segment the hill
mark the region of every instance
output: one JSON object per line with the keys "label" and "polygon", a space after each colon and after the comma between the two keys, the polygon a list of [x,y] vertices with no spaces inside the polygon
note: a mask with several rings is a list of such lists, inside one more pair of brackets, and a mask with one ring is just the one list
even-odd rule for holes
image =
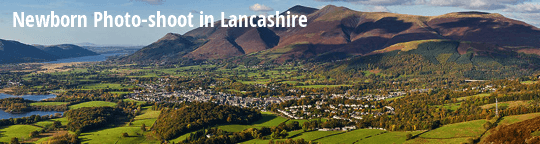
{"label": "hill", "polygon": [[61,59],[66,58],[70,58],[87,56],[91,56],[98,55],[97,53],[91,51],[84,48],[80,47],[76,45],[68,44],[64,44],[60,45],[55,45],[49,46],[35,45],[35,47],[40,49],[52,55],[54,55]]}
{"label": "hill", "polygon": [[38,62],[55,60],[59,57],[45,52],[33,46],[24,44],[16,41],[13,41],[0,39],[0,64],[12,63],[31,62]]}
{"label": "hill", "polygon": [[157,41],[148,46],[144,47],[128,57],[123,59],[125,61],[130,61],[151,60],[166,60],[173,59],[184,56],[205,42],[205,39],[197,39],[193,37],[189,36],[183,36],[179,34],[169,33]]}
{"label": "hill", "polygon": [[[242,56],[259,59],[264,62],[282,63],[291,60],[309,60],[324,61],[344,59],[349,57],[370,55],[375,51],[387,48],[399,43],[423,40],[441,39],[462,42],[472,42],[477,46],[496,49],[482,49],[482,51],[496,51],[501,48],[507,51],[518,52],[530,54],[540,54],[540,44],[536,42],[540,37],[540,29],[523,22],[507,18],[499,14],[494,14],[478,12],[459,12],[436,16],[422,16],[380,12],[364,12],[356,11],[343,7],[329,5],[321,9],[317,9],[301,6],[295,6],[287,10],[294,14],[305,14],[308,18],[308,26],[304,28],[300,27],[281,28],[229,27],[220,27],[220,21],[216,22],[214,27],[206,27],[198,28],[188,32],[183,35],[175,34],[184,40],[171,41],[164,45],[161,39],[140,51],[153,54],[152,56],[143,56],[141,52],[126,58],[133,61],[139,61],[187,58],[199,60],[212,59],[224,59],[233,57]],[[181,45],[180,52],[170,45]],[[175,53],[161,53],[169,50]],[[393,47],[393,50],[399,50],[399,47]],[[465,46],[465,50],[469,47]]]}

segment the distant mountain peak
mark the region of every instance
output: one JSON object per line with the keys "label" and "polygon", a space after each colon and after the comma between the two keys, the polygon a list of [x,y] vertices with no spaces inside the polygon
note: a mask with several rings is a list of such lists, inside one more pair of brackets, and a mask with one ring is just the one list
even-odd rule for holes
{"label": "distant mountain peak", "polygon": [[283,15],[288,11],[292,12],[291,13],[291,14],[302,15],[308,15],[318,10],[319,9],[304,6],[300,5],[296,5],[283,12],[282,15]]}
{"label": "distant mountain peak", "polygon": [[165,36],[160,39],[159,40],[159,41],[166,40],[174,40],[178,39],[182,37],[182,35],[174,33],[167,33]]}

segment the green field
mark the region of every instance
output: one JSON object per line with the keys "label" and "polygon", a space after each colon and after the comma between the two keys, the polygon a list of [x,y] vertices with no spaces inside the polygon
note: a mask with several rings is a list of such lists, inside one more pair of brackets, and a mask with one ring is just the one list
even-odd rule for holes
{"label": "green field", "polygon": [[406,142],[406,135],[409,134],[415,135],[420,133],[424,131],[417,131],[407,132],[395,131],[393,132],[389,132],[382,134],[363,139],[358,141],[357,143],[368,144],[381,144],[379,143],[385,144],[402,143]]}
{"label": "green field", "polygon": [[54,121],[59,121],[63,124],[61,125],[67,125],[68,121],[66,117],[62,117],[64,118],[49,119],[51,120],[42,121],[35,123],[34,124],[34,125],[42,127],[46,127],[52,125]]}
{"label": "green field", "polygon": [[501,121],[500,120],[499,125],[503,124],[507,124],[507,125],[519,122],[530,119],[540,116],[540,113],[529,113],[531,114],[515,115],[511,116],[507,116],[503,117]]}
{"label": "green field", "polygon": [[457,98],[458,101],[462,101],[468,99],[468,98],[477,97],[483,97],[490,96],[490,93],[484,93],[482,94],[478,94],[476,95],[463,97]]}
{"label": "green field", "polygon": [[450,104],[445,104],[441,106],[442,105],[438,105],[435,107],[447,109],[453,111],[457,110],[461,105],[461,103],[448,103]]}
{"label": "green field", "polygon": [[322,144],[337,143],[343,143],[345,144],[354,143],[364,139],[369,136],[373,136],[381,133],[385,131],[381,130],[373,129],[357,129],[359,130],[355,130],[348,132],[344,133],[323,138],[320,139],[315,141],[315,142],[324,143]]}
{"label": "green field", "polygon": [[421,135],[417,138],[408,141],[405,143],[457,143],[466,142],[470,138],[479,137],[485,130],[482,125],[486,123],[486,120],[476,120],[472,121],[446,125],[436,129],[432,130]]}
{"label": "green field", "polygon": [[[345,132],[337,131],[319,131],[303,132],[303,130],[297,130],[299,131],[295,131],[289,132],[289,137],[287,138],[294,139],[299,139],[301,138],[307,141],[311,141],[325,137],[332,135],[343,133]],[[252,139],[252,140],[244,142],[242,143],[247,144],[268,144],[270,140]],[[273,140],[276,141],[283,141],[286,139],[276,139],[278,140]]]}
{"label": "green field", "polygon": [[29,104],[32,106],[52,106],[61,105],[68,104],[68,102],[36,102],[34,103]]}
{"label": "green field", "polygon": [[453,124],[446,125],[436,129],[420,135],[420,137],[425,138],[450,138],[467,137],[471,137],[480,136],[485,130],[482,125],[486,123],[486,120],[473,120],[475,121],[471,121]]}
{"label": "green field", "polygon": [[521,84],[533,84],[537,83],[537,81],[522,81]]}
{"label": "green field", "polygon": [[287,119],[276,115],[272,113],[268,112],[262,112],[263,118],[260,120],[256,122],[251,125],[236,125],[238,124],[232,125],[223,125],[218,127],[226,131],[233,132],[237,132],[250,128],[256,128],[267,127],[276,126],[283,122],[287,121]]}
{"label": "green field", "polygon": [[466,137],[465,138],[461,138],[443,139],[432,139],[418,138],[404,142],[404,144],[458,144],[462,143],[467,142],[468,139],[471,139]]}
{"label": "green field", "polygon": [[147,103],[144,101],[140,101],[129,99],[123,99],[124,102],[135,102],[140,105],[143,104]]}
{"label": "green field", "polygon": [[[103,129],[84,133],[83,132],[79,138],[82,140],[82,143],[96,144],[109,143],[123,144],[142,143],[160,143],[154,139],[149,131],[145,132],[141,131],[141,126],[144,122],[148,130],[153,125],[160,113],[160,111],[155,111],[148,109],[151,107],[144,107],[141,115],[136,116],[131,126],[127,124],[123,126]],[[128,133],[129,137],[123,137],[121,133]]]}
{"label": "green field", "polygon": [[116,105],[116,103],[103,101],[89,101],[91,102],[86,102],[70,106],[68,107],[71,109],[76,109],[84,107],[101,107],[106,106],[115,107]]}
{"label": "green field", "polygon": [[11,125],[13,126],[3,127],[0,130],[0,142],[10,142],[11,138],[15,137],[19,138],[20,141],[23,140],[27,139],[29,136],[30,132],[34,131],[38,131],[42,129],[38,127],[30,125]]}

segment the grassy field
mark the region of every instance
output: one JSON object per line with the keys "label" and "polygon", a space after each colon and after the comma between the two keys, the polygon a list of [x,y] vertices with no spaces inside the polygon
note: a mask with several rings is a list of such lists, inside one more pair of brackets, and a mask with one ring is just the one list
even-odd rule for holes
{"label": "grassy field", "polygon": [[486,123],[486,120],[476,120],[472,121],[446,125],[431,131],[427,132],[412,140],[407,141],[406,143],[459,143],[466,142],[470,138],[479,137],[485,130],[482,125]]}
{"label": "grassy field", "polygon": [[457,110],[461,105],[461,103],[448,103],[450,104],[445,104],[441,106],[442,105],[438,105],[435,107],[441,108],[441,107],[445,109],[447,109],[453,111]]}
{"label": "grassy field", "polygon": [[533,84],[537,83],[537,81],[522,81],[521,84]]}
{"label": "grassy field", "polygon": [[404,142],[404,144],[459,144],[467,141],[470,138],[461,138],[443,139],[429,139],[421,138],[418,138]]}
{"label": "grassy field", "polygon": [[256,128],[267,127],[276,126],[283,122],[287,121],[287,119],[276,115],[272,113],[268,112],[262,112],[263,118],[260,120],[256,122],[251,125],[223,125],[218,127],[224,130],[231,132],[236,132],[244,130],[248,128]]}
{"label": "grassy field", "polygon": [[101,107],[106,106],[115,107],[116,105],[117,104],[112,102],[98,101],[89,101],[91,102],[86,102],[70,106],[68,107],[71,109],[76,109],[84,107]]}
{"label": "grassy field", "polygon": [[[319,131],[303,132],[303,130],[297,130],[299,131],[295,131],[289,132],[289,137],[287,138],[294,139],[299,139],[301,138],[307,141],[310,141],[328,136],[336,134],[342,133],[344,132],[338,131]],[[242,143],[245,144],[267,144],[271,141],[270,140],[252,139],[252,140],[244,142]],[[276,139],[273,141],[283,141],[287,139],[285,139]]]}
{"label": "grassy field", "polygon": [[[358,142],[365,139],[369,136],[373,136],[381,133],[385,131],[382,130],[372,129],[360,129],[356,130],[340,134],[331,136],[329,136],[315,141],[324,144],[335,143],[339,143],[348,144]],[[359,142],[362,143],[364,142]]]}
{"label": "grassy field", "polygon": [[67,125],[68,121],[66,117],[62,117],[64,118],[60,118],[52,119],[48,120],[35,123],[34,124],[34,125],[42,127],[46,127],[52,125],[54,121],[59,121],[63,124],[61,125]]}
{"label": "grassy field", "polygon": [[530,119],[540,116],[540,113],[531,113],[529,114],[517,115],[511,116],[507,116],[503,117],[501,121],[500,120],[499,125],[504,124],[509,124],[507,125],[519,122]]}
{"label": "grassy field", "polygon": [[296,137],[293,138],[295,139],[299,139],[301,138],[307,141],[311,141],[324,137],[331,135],[342,133],[344,133],[341,131],[310,131],[312,132],[307,132],[303,133],[300,135]]}
{"label": "grassy field", "polygon": [[[160,111],[154,111],[149,108],[151,107],[144,107],[142,110],[142,114],[137,116],[132,123],[132,125],[127,124],[124,126],[109,128],[93,131],[81,134],[80,138],[82,139],[82,143],[96,144],[109,143],[125,144],[138,143],[160,143],[152,137],[150,132],[144,132],[141,130],[141,126],[144,122],[148,130],[153,125],[160,113]],[[128,133],[129,137],[123,137],[121,133]]]}
{"label": "grassy field", "polygon": [[385,144],[402,143],[406,142],[406,135],[410,133],[410,134],[415,135],[420,133],[424,131],[418,131],[406,132],[396,131],[394,132],[389,132],[382,134],[373,136],[369,138],[365,138],[361,140],[360,140],[356,143],[367,144],[378,144],[382,143]]}
{"label": "grassy field", "polygon": [[[526,101],[508,101],[506,102],[499,102],[498,104],[499,108],[504,107],[509,107],[507,108],[522,106],[526,106],[530,104]],[[488,104],[480,106],[481,108],[486,109],[494,109],[496,104],[494,103],[492,104]]]}
{"label": "grassy field", "polygon": [[30,125],[11,125],[13,126],[3,127],[0,130],[0,142],[4,142],[9,143],[11,139],[11,138],[16,137],[20,139],[18,140],[23,140],[28,138],[31,131],[38,131],[42,129],[38,127]]}
{"label": "grassy field", "polygon": [[476,95],[463,97],[457,98],[458,101],[462,101],[472,97],[485,97],[490,95],[490,93],[484,93],[482,94],[478,94]]}
{"label": "grassy field", "polygon": [[135,102],[140,105],[140,104],[144,104],[147,102],[143,101],[139,101],[130,99],[123,99],[124,102]]}
{"label": "grassy field", "polygon": [[473,120],[475,121],[471,121],[453,124],[446,125],[436,129],[420,135],[420,137],[425,138],[449,138],[468,137],[472,137],[481,135],[485,130],[482,125],[486,123],[486,120]]}
{"label": "grassy field", "polygon": [[29,104],[32,106],[50,106],[61,105],[68,104],[68,102],[36,102],[34,103]]}

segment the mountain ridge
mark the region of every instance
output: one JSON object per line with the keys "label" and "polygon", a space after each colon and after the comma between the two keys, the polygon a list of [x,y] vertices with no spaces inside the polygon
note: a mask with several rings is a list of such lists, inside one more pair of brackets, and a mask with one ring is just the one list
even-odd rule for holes
{"label": "mountain ridge", "polygon": [[[192,47],[183,54],[172,57],[167,57],[167,59],[175,58],[179,59],[186,58],[198,60],[213,59],[224,59],[241,56],[258,58],[265,62],[281,63],[292,60],[305,60],[329,56],[336,57],[340,59],[353,56],[363,56],[399,43],[421,40],[442,39],[483,43],[509,48],[513,47],[512,51],[521,52],[531,54],[537,54],[540,43],[534,42],[540,38],[540,29],[526,23],[508,18],[496,13],[472,12],[457,12],[434,16],[423,16],[381,12],[366,12],[356,11],[343,7],[328,5],[321,9],[317,9],[301,6],[294,6],[288,10],[292,12],[306,14],[308,18],[308,26],[304,28],[300,27],[278,28],[274,27],[266,28],[245,27],[241,28],[220,27],[220,21],[216,21],[216,27],[207,27],[197,28],[180,36],[191,37],[195,40],[204,41],[204,43],[199,43],[198,47]],[[146,60],[163,61],[164,59],[154,57]],[[138,61],[132,58],[127,58],[133,61]],[[152,54],[152,50],[146,52]]]}

